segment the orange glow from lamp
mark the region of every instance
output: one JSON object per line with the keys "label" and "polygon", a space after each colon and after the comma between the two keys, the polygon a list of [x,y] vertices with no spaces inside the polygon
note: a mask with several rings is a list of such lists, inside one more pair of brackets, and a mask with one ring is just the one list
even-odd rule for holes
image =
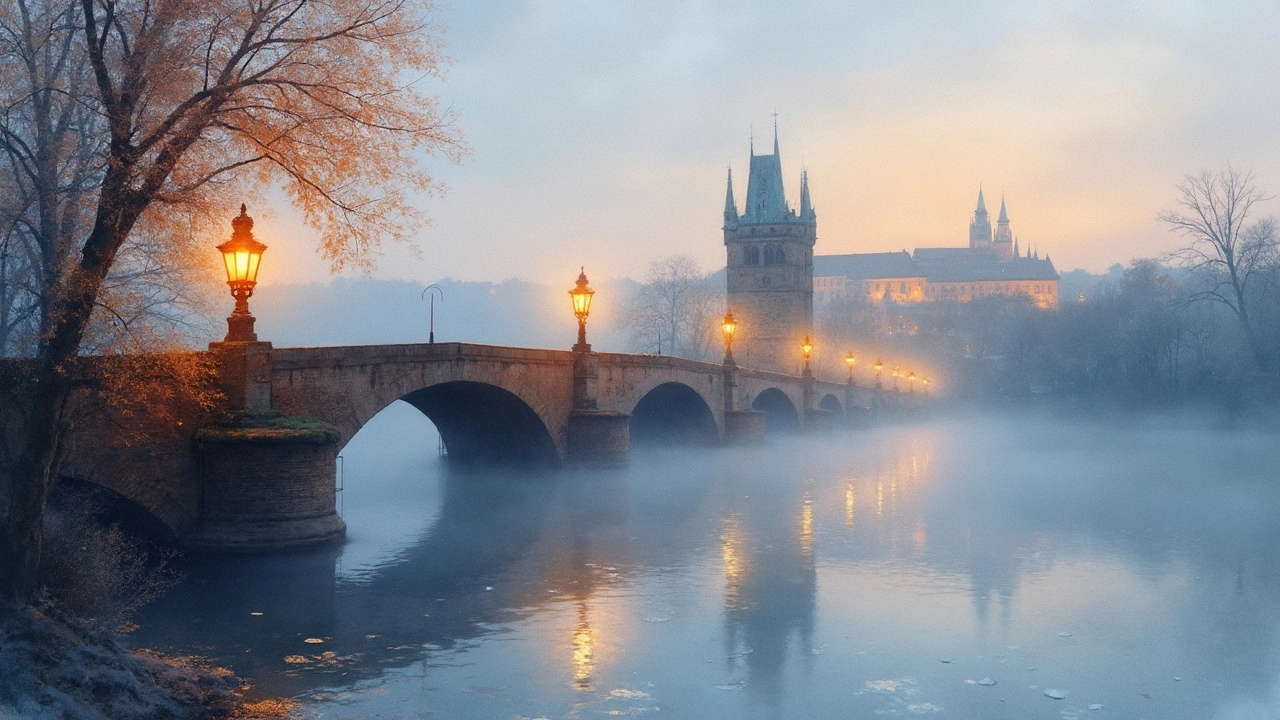
{"label": "orange glow from lamp", "polygon": [[884,365],[881,359],[877,359],[874,368],[876,379],[876,384],[877,388],[882,387],[882,374]]}
{"label": "orange glow from lamp", "polygon": [[914,393],[914,384],[916,380],[916,374],[912,371],[908,373],[907,378],[909,385],[909,392]]}
{"label": "orange glow from lamp", "polygon": [[848,383],[853,384],[853,373],[856,362],[856,356],[851,350],[844,359],[848,369]]}
{"label": "orange glow from lamp", "polygon": [[804,359],[804,373],[806,376],[810,374],[810,366],[811,354],[813,349],[813,345],[810,340],[809,336],[806,336],[801,346]]}
{"label": "orange glow from lamp", "polygon": [[735,365],[732,353],[732,343],[736,332],[737,324],[733,316],[731,311],[728,311],[722,322],[722,328],[726,349],[724,360],[724,365]]}
{"label": "orange glow from lamp", "polygon": [[586,341],[586,323],[589,313],[593,295],[595,291],[588,286],[588,280],[584,273],[586,269],[582,268],[574,288],[568,291],[571,296],[574,312],[579,324],[578,339],[577,344],[572,348],[576,352],[590,352],[591,348]]}
{"label": "orange glow from lamp", "polygon": [[232,295],[236,302],[233,312],[228,318],[228,332],[225,342],[252,342],[258,340],[253,330],[254,318],[248,310],[248,299],[253,293],[262,255],[267,246],[253,238],[253,219],[247,215],[247,207],[242,203],[240,215],[232,220],[233,232],[230,240],[216,247],[223,254],[227,280]]}

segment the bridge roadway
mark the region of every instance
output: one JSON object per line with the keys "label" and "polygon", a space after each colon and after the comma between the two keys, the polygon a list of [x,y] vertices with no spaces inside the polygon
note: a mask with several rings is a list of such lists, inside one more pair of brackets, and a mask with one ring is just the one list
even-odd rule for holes
{"label": "bridge roadway", "polygon": [[665,356],[575,352],[457,343],[332,347],[272,348],[269,343],[214,343],[210,350],[220,357],[225,388],[228,377],[242,378],[249,407],[267,405],[283,414],[321,419],[337,427],[340,441],[319,449],[287,445],[229,446],[216,453],[196,447],[195,434],[205,420],[197,414],[182,423],[182,412],[157,413],[165,427],[151,427],[147,443],[131,441],[138,433],[119,431],[122,425],[148,422],[148,418],[121,418],[100,412],[79,425],[71,439],[63,476],[102,486],[144,511],[180,540],[196,548],[242,550],[272,549],[336,539],[346,528],[334,510],[334,455],[378,412],[400,399],[422,411],[438,428],[451,462],[509,461],[550,465],[594,455],[625,458],[631,441],[678,444],[747,441],[785,430],[824,429],[880,407],[905,407],[913,397],[814,379]]}

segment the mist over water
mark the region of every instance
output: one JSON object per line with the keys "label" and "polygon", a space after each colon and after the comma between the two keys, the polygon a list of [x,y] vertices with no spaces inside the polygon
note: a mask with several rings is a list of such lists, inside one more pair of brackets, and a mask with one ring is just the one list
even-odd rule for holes
{"label": "mist over water", "polygon": [[827,436],[776,439],[761,448],[639,449],[628,468],[608,471],[457,471],[440,461],[433,427],[412,407],[396,403],[373,420],[343,451],[342,509],[350,534],[342,548],[270,557],[188,559],[188,579],[142,616],[136,644],[204,653],[253,680],[256,694],[298,696],[313,718],[435,717],[552,718],[610,714],[700,718],[866,717],[875,714],[969,718],[1077,717],[1268,718],[1280,714],[1280,552],[1279,444],[1274,433],[1216,430],[1170,421],[1105,423],[1026,414],[970,414]]}

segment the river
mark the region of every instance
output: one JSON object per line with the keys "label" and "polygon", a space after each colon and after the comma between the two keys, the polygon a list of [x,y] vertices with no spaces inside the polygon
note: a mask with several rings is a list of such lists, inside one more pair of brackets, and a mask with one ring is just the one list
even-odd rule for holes
{"label": "river", "polygon": [[434,428],[411,407],[397,403],[375,418],[343,451],[342,513],[350,529],[345,545],[321,551],[247,558],[186,558],[184,582],[141,614],[134,644],[212,658],[253,682],[252,695],[298,697],[304,718],[584,718],[610,715],[687,718],[861,718],[876,715],[951,718],[1280,718],[1280,438],[1272,434],[1134,417],[1104,422],[1026,414],[960,415],[820,437],[777,439],[763,447],[635,451],[629,468],[606,471],[454,471],[438,458]]}

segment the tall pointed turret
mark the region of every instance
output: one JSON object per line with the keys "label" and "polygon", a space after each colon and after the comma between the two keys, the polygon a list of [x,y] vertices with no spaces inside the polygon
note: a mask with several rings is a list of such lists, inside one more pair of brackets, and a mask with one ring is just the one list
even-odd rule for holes
{"label": "tall pointed turret", "polygon": [[1009,260],[1014,256],[1013,247],[1013,238],[1004,198],[1002,193],[1000,210],[997,227],[994,236],[994,248],[1000,260]]}
{"label": "tall pointed turret", "polygon": [[793,216],[785,200],[780,160],[775,129],[774,153],[770,155],[751,155],[747,193],[741,221],[748,224],[754,223],[782,222]]}
{"label": "tall pointed turret", "polygon": [[807,170],[803,170],[801,180],[800,215],[801,220],[807,222],[816,222],[816,215],[813,209],[811,201],[807,174]]}
{"label": "tall pointed turret", "polygon": [[992,235],[992,230],[981,186],[980,187],[977,204],[973,220],[970,225],[970,249],[987,252],[994,250]]}
{"label": "tall pointed turret", "polygon": [[1014,243],[1014,250],[1013,254],[1014,258],[1019,258],[1020,256],[1019,243],[1017,238],[1015,238]]}
{"label": "tall pointed turret", "polygon": [[732,171],[730,166],[728,172],[728,176],[724,214],[724,228],[728,228],[737,225],[739,218],[734,197],[732,181]]}

